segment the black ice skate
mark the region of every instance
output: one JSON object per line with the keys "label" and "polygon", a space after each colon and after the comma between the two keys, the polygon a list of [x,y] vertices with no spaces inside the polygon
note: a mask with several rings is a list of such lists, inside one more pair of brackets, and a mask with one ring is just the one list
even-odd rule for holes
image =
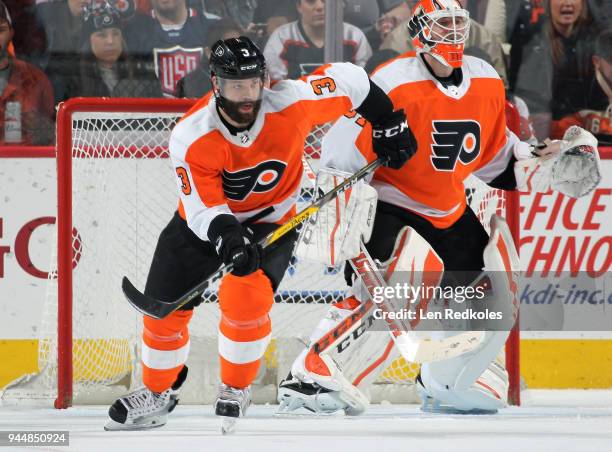
{"label": "black ice skate", "polygon": [[125,430],[142,430],[160,427],[166,424],[169,413],[173,411],[179,401],[178,397],[180,389],[186,378],[188,370],[186,365],[184,366],[172,387],[165,391],[160,393],[153,392],[146,387],[142,387],[117,399],[109,409],[109,420],[104,429],[108,431]]}

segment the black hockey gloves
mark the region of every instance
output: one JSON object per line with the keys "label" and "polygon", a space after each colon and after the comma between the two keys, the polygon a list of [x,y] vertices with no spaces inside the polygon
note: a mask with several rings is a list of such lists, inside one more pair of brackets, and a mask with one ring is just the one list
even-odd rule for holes
{"label": "black hockey gloves", "polygon": [[253,235],[249,229],[242,226],[233,215],[223,214],[218,216],[211,222],[208,233],[209,238],[216,248],[218,254],[226,265],[232,263],[234,266],[232,273],[236,276],[245,276],[254,272],[260,267],[261,259],[261,251],[260,247],[254,240]]}
{"label": "black hockey gloves", "polygon": [[395,169],[401,168],[415,153],[417,149],[417,143],[415,138],[407,123],[407,120],[403,110],[400,109],[385,117],[377,124],[372,124],[372,136],[373,148],[378,157],[384,159],[388,159],[386,166]]}

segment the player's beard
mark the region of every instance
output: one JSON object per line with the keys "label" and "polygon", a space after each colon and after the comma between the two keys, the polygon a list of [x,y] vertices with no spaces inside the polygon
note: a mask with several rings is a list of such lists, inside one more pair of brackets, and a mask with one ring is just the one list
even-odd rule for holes
{"label": "player's beard", "polygon": [[[220,106],[227,115],[231,119],[237,123],[246,125],[253,123],[261,107],[262,99],[259,99],[255,101],[241,102],[237,102],[231,101],[226,98],[222,98],[222,102]],[[252,104],[253,108],[250,112],[246,113],[240,111],[241,107],[248,104]]]}

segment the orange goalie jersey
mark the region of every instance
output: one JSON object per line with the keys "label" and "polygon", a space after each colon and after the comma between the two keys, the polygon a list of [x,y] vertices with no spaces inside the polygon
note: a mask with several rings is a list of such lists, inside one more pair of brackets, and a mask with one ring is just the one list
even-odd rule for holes
{"label": "orange goalie jersey", "polygon": [[[381,167],[374,174],[371,185],[377,189],[380,200],[407,209],[427,218],[436,228],[448,228],[465,212],[466,200],[463,182],[472,172],[487,184],[504,172],[511,162],[514,146],[521,143],[513,133],[506,129],[504,86],[494,69],[484,61],[474,57],[465,56],[462,67],[463,78],[459,85],[445,87],[431,75],[419,56],[409,52],[379,67],[370,78],[390,96],[395,109],[404,109],[410,126],[418,142],[417,152],[400,170]],[[372,148],[370,124],[354,112],[342,118],[332,127],[323,140],[322,165],[352,172],[376,158]]]}
{"label": "orange goalie jersey", "polygon": [[173,129],[170,140],[170,153],[177,175],[181,197],[178,211],[201,240],[209,240],[207,233],[211,221],[219,214],[233,214],[242,222],[269,207],[275,208],[273,212],[259,219],[266,222],[281,222],[293,214],[302,176],[302,157],[305,139],[314,125],[331,121],[360,105],[369,93],[370,83],[365,70],[348,63],[337,63],[322,67],[311,75],[299,80],[278,81],[271,89],[265,89],[259,114],[249,130],[233,135],[220,120],[214,96],[203,97]]}

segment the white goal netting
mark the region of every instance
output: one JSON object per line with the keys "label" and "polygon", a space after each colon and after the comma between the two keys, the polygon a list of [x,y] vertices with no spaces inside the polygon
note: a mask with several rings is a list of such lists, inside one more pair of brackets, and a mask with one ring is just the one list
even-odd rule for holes
{"label": "white goal netting", "polygon": [[[141,316],[128,305],[121,291],[121,279],[125,275],[142,291],[158,236],[177,208],[178,193],[167,147],[169,134],[182,112],[159,113],[149,106],[142,112],[117,112],[84,111],[73,113],[69,126],[72,137],[72,208],[73,238],[72,326],[74,397],[76,403],[108,403],[114,397],[140,385],[139,354]],[[344,298],[346,289],[342,270],[301,262],[294,258],[276,295],[275,304],[271,313],[274,339],[270,345],[256,383],[255,401],[275,401],[276,385],[286,374],[293,359],[303,346],[303,342],[331,303]],[[190,373],[181,402],[210,403],[216,391],[219,372],[216,342],[216,334],[219,317],[215,291],[206,293],[206,302],[197,308],[190,327],[191,351],[188,363]],[[57,390],[57,355],[58,303],[57,270],[50,273],[39,340],[39,374],[8,391],[4,396],[55,399]],[[414,396],[410,388],[419,366],[397,359],[381,376],[375,386],[382,392],[380,398],[409,402]],[[470,203],[482,220],[488,219],[492,213],[504,214],[505,202],[501,191],[491,189],[474,179],[469,181],[467,192]],[[318,159],[320,142],[327,128],[318,127],[305,142],[306,157]],[[311,183],[305,179],[300,208],[311,198]],[[51,268],[57,269],[57,256],[65,251],[55,250]]]}

